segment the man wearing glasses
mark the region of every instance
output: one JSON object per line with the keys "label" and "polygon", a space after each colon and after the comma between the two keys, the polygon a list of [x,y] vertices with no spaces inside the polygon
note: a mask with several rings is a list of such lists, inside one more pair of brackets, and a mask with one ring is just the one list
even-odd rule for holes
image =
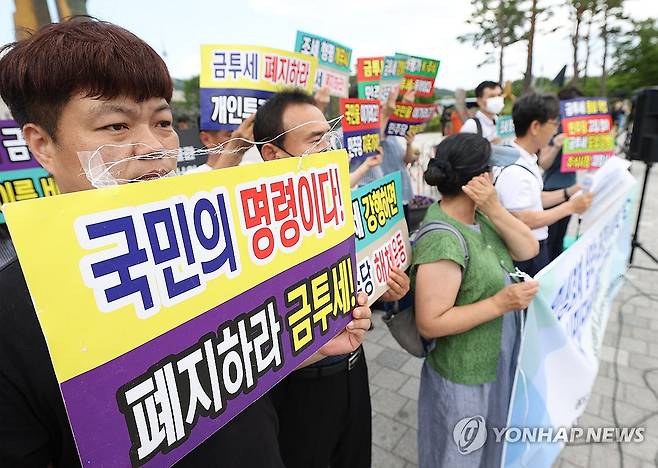
{"label": "man wearing glasses", "polygon": [[[278,384],[270,393],[279,418],[279,445],[282,458],[286,468],[369,468],[371,464],[371,405],[368,382],[368,373],[363,349],[360,345],[354,352],[337,356],[331,356],[292,373]],[[341,148],[341,140],[328,122],[312,97],[299,90],[282,91],[270,98],[256,113],[253,130],[255,142],[265,142],[256,145],[265,161],[290,157],[301,157],[306,155]],[[388,284],[390,289],[382,296],[383,300],[397,300],[409,290],[409,279],[403,271],[393,269]]]}
{"label": "man wearing glasses", "polygon": [[502,205],[532,229],[540,244],[540,251],[537,257],[526,261],[516,263],[517,267],[531,276],[535,275],[550,262],[547,248],[548,226],[561,219],[576,213],[581,214],[591,206],[592,193],[574,195],[578,190],[578,186],[560,191],[544,192],[542,176],[537,161],[537,153],[546,146],[557,132],[559,127],[559,100],[553,95],[532,93],[521,97],[515,102],[512,113],[515,128],[516,138],[512,144],[518,151],[520,156],[515,164],[497,169],[494,173],[494,182]]}

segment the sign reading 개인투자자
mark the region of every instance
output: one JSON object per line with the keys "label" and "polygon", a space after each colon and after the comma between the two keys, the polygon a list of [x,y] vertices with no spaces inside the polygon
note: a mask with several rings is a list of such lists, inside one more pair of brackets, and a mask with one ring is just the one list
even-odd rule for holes
{"label": "sign reading \uac1c\uc778\ud22c\uc790\uc790", "polygon": [[[5,205],[6,218],[46,341],[83,464],[115,466],[171,466],[302,363],[348,323],[355,303],[355,244],[346,153],[337,151],[304,157],[87,191]],[[34,225],[49,225],[49,235],[45,238],[34,231]],[[58,275],[58,288],[52,288],[52,272]]]}

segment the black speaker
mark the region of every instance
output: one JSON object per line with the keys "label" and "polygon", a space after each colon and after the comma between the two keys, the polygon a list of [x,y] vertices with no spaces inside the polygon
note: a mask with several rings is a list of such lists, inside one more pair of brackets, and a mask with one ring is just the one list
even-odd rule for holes
{"label": "black speaker", "polygon": [[629,155],[632,160],[640,160],[649,163],[658,162],[658,87],[650,87],[639,90],[634,96],[633,115],[633,127],[629,151]]}

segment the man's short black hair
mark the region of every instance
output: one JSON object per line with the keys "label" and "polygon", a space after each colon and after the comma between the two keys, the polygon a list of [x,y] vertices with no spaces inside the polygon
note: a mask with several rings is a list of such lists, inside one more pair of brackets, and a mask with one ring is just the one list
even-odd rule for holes
{"label": "man's short black hair", "polygon": [[475,92],[476,98],[480,98],[483,96],[484,92],[485,89],[489,89],[502,88],[500,84],[496,82],[490,81],[487,80],[482,82],[476,87]]}
{"label": "man's short black hair", "polygon": [[[316,105],[314,98],[301,89],[292,89],[279,92],[273,96],[262,106],[258,110],[254,119],[253,134],[256,142],[270,142],[282,147],[284,143],[285,136],[279,136],[284,132],[283,123],[283,114],[289,105],[304,104]],[[260,153],[263,144],[256,144]]]}
{"label": "man's short black hair", "polygon": [[512,114],[516,136],[521,137],[525,136],[529,128],[533,121],[537,121],[543,125],[549,120],[558,118],[560,110],[559,101],[555,95],[549,94],[543,94],[531,93],[522,96],[516,101],[513,107]]}
{"label": "man's short black hair", "polygon": [[560,100],[568,100],[578,98],[584,96],[583,92],[577,87],[573,85],[568,86],[563,88],[558,92],[558,96]]}

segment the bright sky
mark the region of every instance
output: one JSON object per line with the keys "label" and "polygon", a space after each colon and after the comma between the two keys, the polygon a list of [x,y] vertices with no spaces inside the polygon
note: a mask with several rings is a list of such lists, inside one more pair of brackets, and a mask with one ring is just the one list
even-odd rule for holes
{"label": "bright sky", "polygon": [[[89,14],[125,27],[145,40],[161,54],[166,51],[165,60],[175,78],[187,78],[200,72],[199,45],[204,43],[261,45],[285,49],[293,49],[297,29],[332,39],[353,49],[353,65],[358,57],[392,54],[396,51],[440,59],[441,64],[436,83],[437,87],[453,89],[457,87],[472,88],[485,79],[498,79],[498,65],[476,66],[485,59],[486,50],[473,48],[470,44],[461,44],[456,37],[470,31],[466,21],[472,8],[469,0],[333,0],[322,3],[308,0],[239,0],[232,2],[224,0],[113,0],[87,0]],[[547,30],[557,25],[566,27],[553,34],[539,33],[536,39],[534,74],[553,78],[563,65],[571,63],[571,47],[566,26],[570,25],[566,8],[555,8],[554,18],[540,26]],[[510,47],[506,53],[504,79],[520,79],[525,69],[527,43],[523,42]],[[0,45],[14,40],[13,19],[14,1],[0,0]],[[635,19],[658,18],[658,0],[626,0],[626,12]],[[592,50],[591,75],[600,71],[601,47]],[[540,0],[540,5],[563,5],[565,0]],[[54,13],[54,0],[48,0]]]}

